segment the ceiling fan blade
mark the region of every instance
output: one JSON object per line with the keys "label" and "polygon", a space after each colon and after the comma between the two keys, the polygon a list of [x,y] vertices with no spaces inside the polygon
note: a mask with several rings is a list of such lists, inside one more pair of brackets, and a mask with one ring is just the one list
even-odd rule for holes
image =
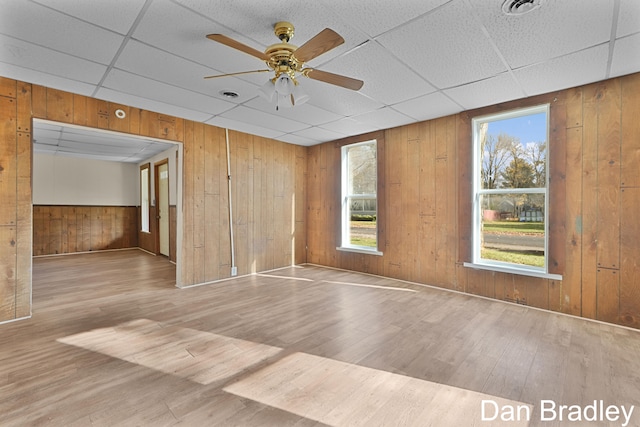
{"label": "ceiling fan blade", "polygon": [[334,31],[328,28],[326,28],[295,50],[294,55],[297,60],[301,62],[307,62],[328,51],[344,43],[344,39]]}
{"label": "ceiling fan blade", "polygon": [[215,41],[233,48],[265,61],[269,60],[269,58],[266,54],[255,49],[242,43],[221,34],[210,34],[205,37],[211,40]]}
{"label": "ceiling fan blade", "polygon": [[364,82],[360,80],[355,79],[348,77],[319,70],[307,68],[303,70],[303,74],[308,77],[312,79],[335,85],[343,87],[349,89],[357,91],[363,86]]}
{"label": "ceiling fan blade", "polygon": [[225,77],[255,73],[272,71],[268,69],[263,69],[261,70],[256,70],[240,72],[224,74],[219,75],[205,76],[204,79],[209,79],[221,77]]}

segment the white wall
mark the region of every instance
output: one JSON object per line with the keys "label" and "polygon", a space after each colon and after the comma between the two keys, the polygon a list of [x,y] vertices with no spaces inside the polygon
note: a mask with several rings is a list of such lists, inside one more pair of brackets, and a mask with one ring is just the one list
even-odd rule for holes
{"label": "white wall", "polygon": [[33,205],[94,205],[117,206],[135,206],[139,205],[138,176],[139,168],[137,164],[123,163],[54,155],[34,153],[33,164]]}

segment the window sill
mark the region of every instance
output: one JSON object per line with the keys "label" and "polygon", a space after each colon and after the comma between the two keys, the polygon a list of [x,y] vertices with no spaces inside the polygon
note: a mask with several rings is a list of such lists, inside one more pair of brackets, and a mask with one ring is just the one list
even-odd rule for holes
{"label": "window sill", "polygon": [[562,275],[547,273],[542,271],[538,271],[530,270],[514,267],[493,265],[491,264],[481,264],[464,262],[466,263],[463,263],[464,267],[483,270],[506,273],[535,277],[546,279],[557,280],[562,281]]}
{"label": "window sill", "polygon": [[347,247],[343,246],[341,247],[337,247],[336,249],[340,251],[347,252],[351,252],[364,254],[371,255],[381,256],[384,254],[383,253],[374,249],[368,249],[357,247]]}

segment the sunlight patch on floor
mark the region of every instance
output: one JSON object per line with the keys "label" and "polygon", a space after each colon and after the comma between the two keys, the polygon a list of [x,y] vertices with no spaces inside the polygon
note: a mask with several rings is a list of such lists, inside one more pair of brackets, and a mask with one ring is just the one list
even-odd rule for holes
{"label": "sunlight patch on floor", "polygon": [[182,327],[169,326],[147,319],[138,319],[112,327],[96,329],[58,339],[59,342],[103,354],[196,382],[204,385],[229,378],[242,372],[280,352],[280,348]]}
{"label": "sunlight patch on floor", "polygon": [[492,400],[500,406],[508,405],[532,408],[531,405],[459,388],[303,353],[294,353],[224,388],[227,392],[246,398],[332,426],[421,425],[455,426],[472,425],[510,426],[524,427],[529,425],[529,420],[503,422],[499,418],[490,422],[482,420],[482,400]]}

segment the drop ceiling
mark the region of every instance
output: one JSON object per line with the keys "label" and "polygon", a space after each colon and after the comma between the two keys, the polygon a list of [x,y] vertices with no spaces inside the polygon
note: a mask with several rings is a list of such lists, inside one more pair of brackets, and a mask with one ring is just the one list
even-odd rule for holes
{"label": "drop ceiling", "polygon": [[[72,0],[0,0],[0,75],[45,86],[306,146],[353,135],[443,116],[466,110],[575,86],[640,71],[640,0],[539,0],[542,6],[523,16],[509,16],[502,12],[503,0],[326,0],[304,1],[262,0],[118,0],[102,1]],[[363,80],[365,86],[357,92],[302,77],[300,82],[311,97],[307,104],[279,111],[258,96],[258,90],[268,77],[265,73],[205,80],[204,76],[265,68],[258,59],[207,39],[206,34],[221,33],[262,51],[277,40],[273,33],[273,23],[284,20],[292,22],[297,30],[291,42],[299,46],[328,26],[344,37],[346,43],[310,61],[309,66]],[[240,96],[231,100],[219,94],[224,91],[234,91]]]}
{"label": "drop ceiling", "polygon": [[121,133],[94,129],[40,120],[34,120],[33,127],[33,136],[34,152],[42,154],[72,157],[79,157],[87,159],[128,163],[140,163],[176,146],[175,144],[153,139]]}

